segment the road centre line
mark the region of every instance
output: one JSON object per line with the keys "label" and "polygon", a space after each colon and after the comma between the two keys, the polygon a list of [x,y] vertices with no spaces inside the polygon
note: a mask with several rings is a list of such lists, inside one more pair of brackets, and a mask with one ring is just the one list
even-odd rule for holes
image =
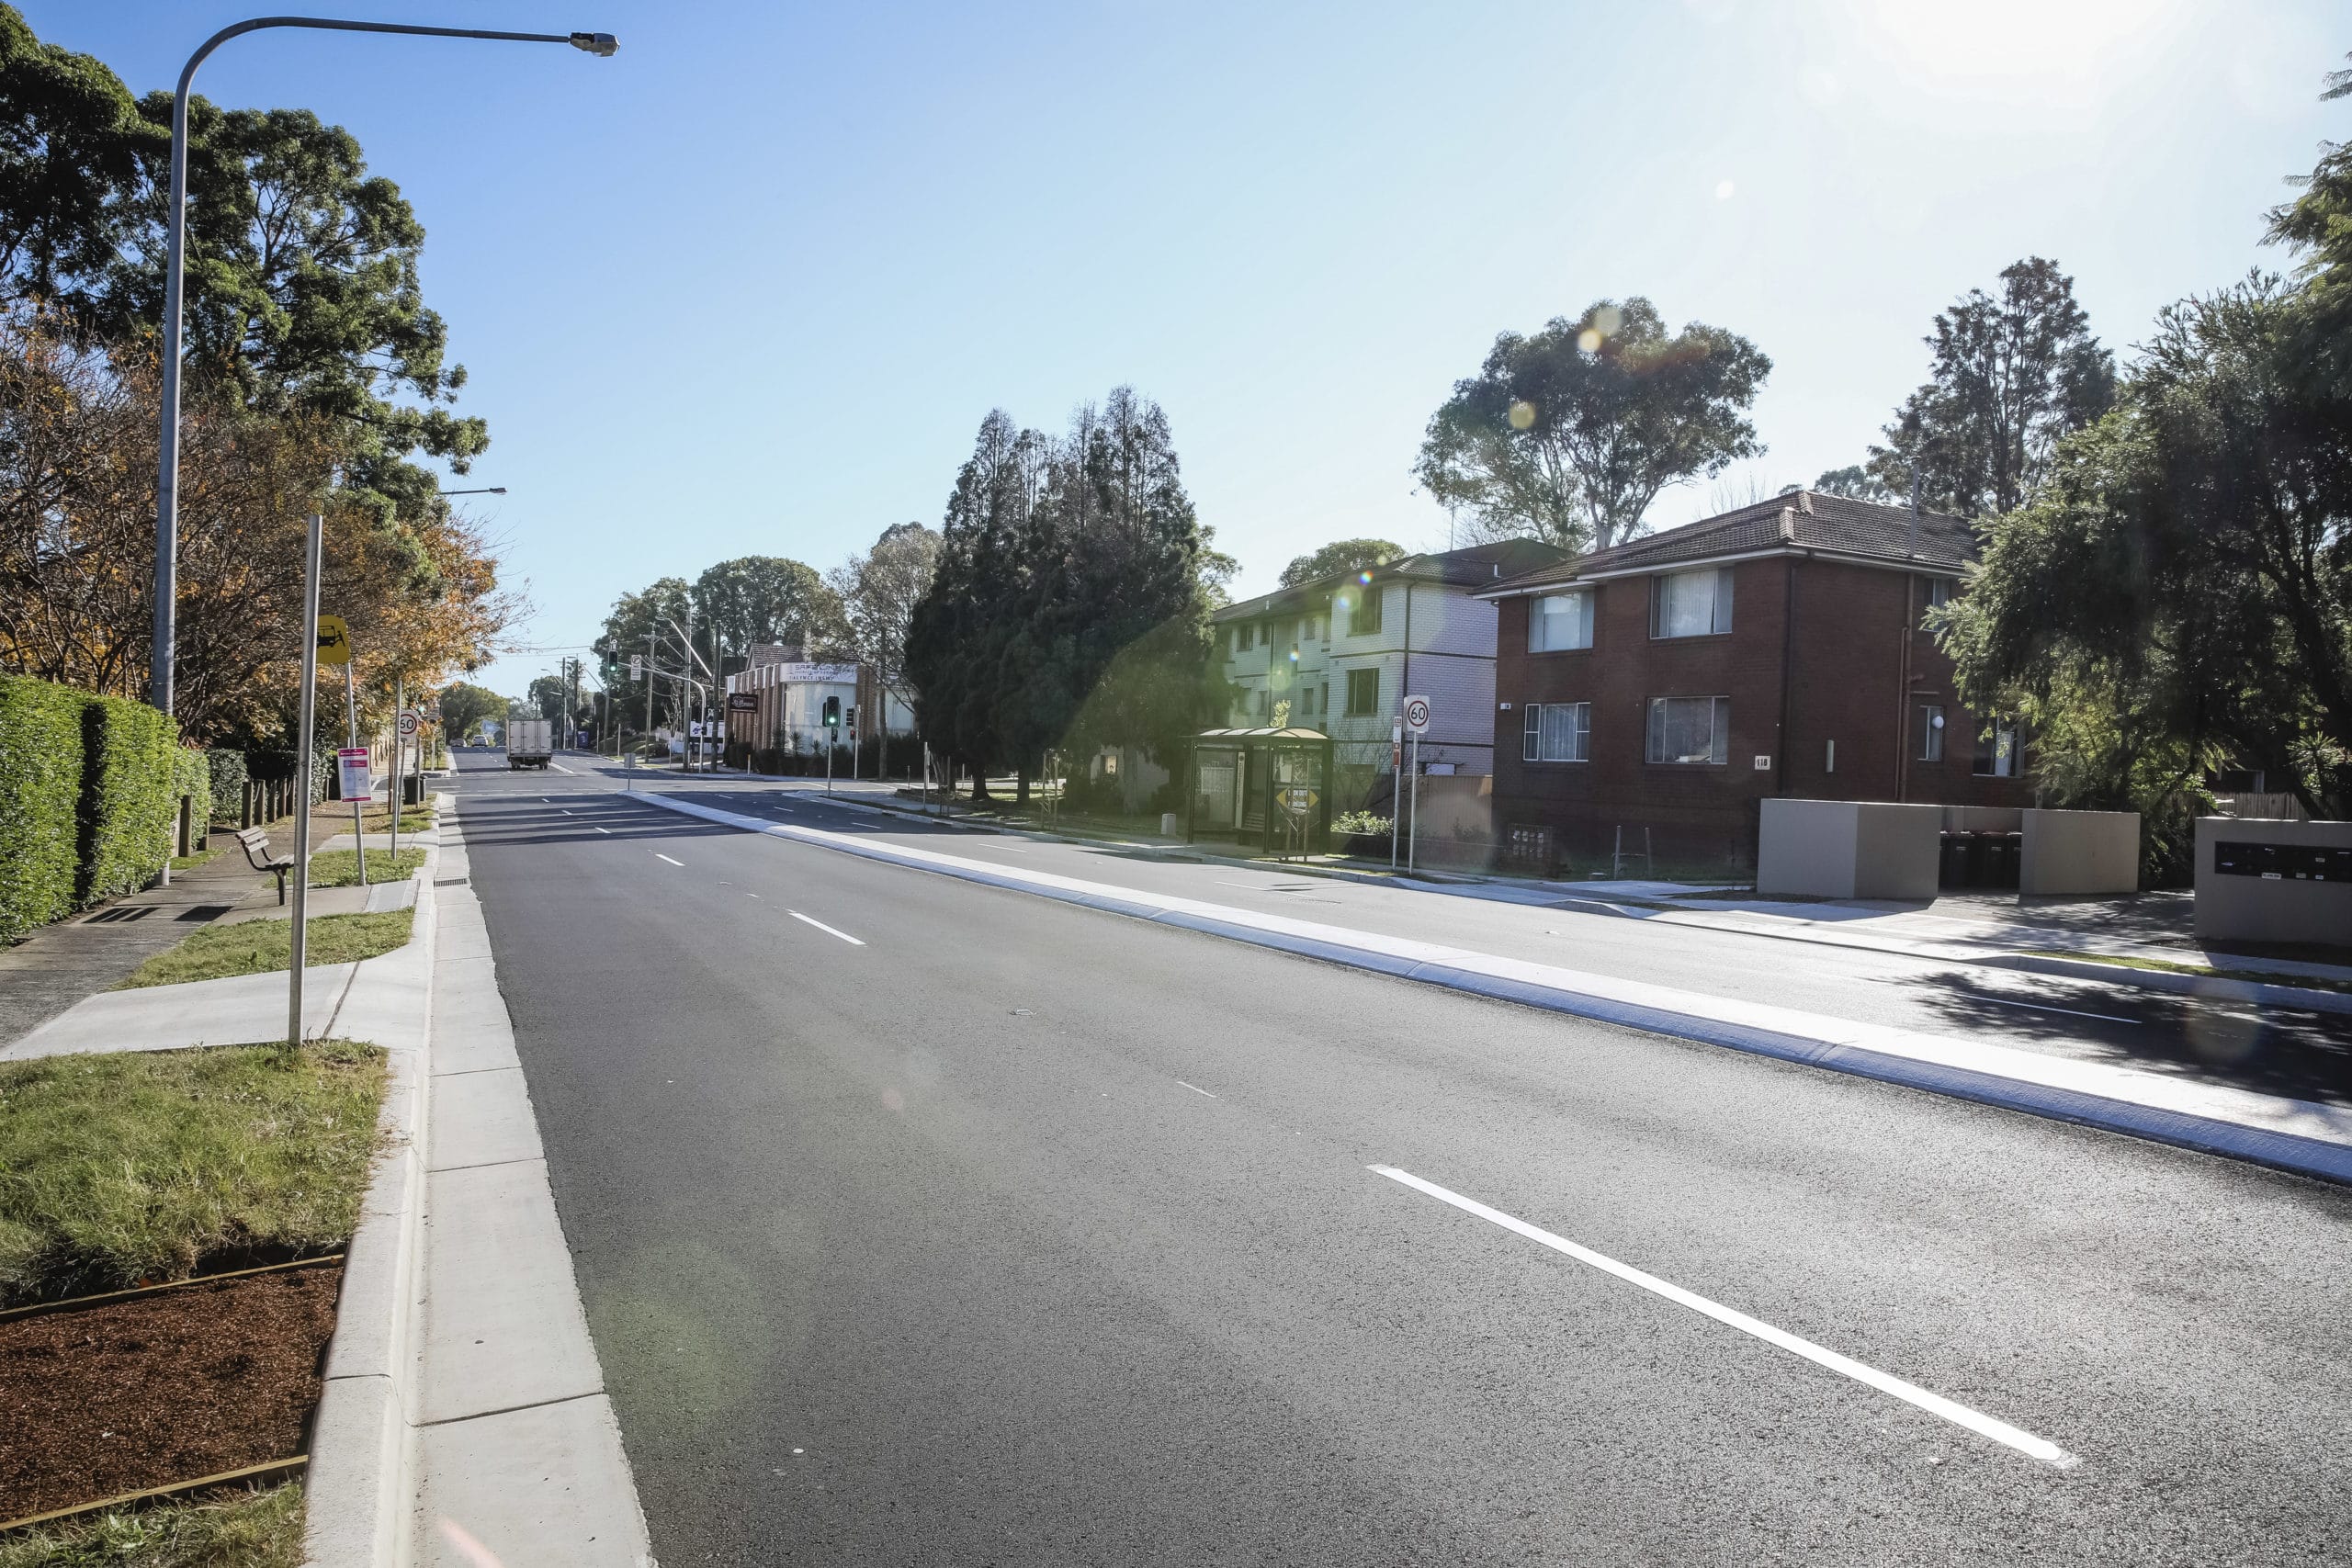
{"label": "road centre line", "polygon": [[683,868],[683,863],[659,852],[650,852],[654,853],[656,857],[676,866]]}
{"label": "road centre line", "polygon": [[2097,1020],[2139,1024],[2142,1020],[2118,1015],[2111,1015],[2054,1006],[2043,1003],[2007,999],[1962,990],[1962,995],[1973,1000],[2031,1010],[2052,1012]]}
{"label": "road centre line", "polygon": [[854,945],[865,945],[862,939],[856,938],[797,911],[786,911],[795,919]]}
{"label": "road centre line", "polygon": [[2081,1465],[2081,1458],[2039,1437],[1752,1317],[1392,1166],[1372,1165],[1370,1170],[1781,1348],[2063,1471]]}

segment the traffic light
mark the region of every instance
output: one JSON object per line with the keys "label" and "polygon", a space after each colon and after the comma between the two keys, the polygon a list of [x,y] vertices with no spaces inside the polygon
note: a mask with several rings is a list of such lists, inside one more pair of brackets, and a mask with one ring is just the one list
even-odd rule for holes
{"label": "traffic light", "polygon": [[839,696],[829,696],[824,699],[822,713],[822,722],[829,730],[838,730],[842,721],[842,705]]}

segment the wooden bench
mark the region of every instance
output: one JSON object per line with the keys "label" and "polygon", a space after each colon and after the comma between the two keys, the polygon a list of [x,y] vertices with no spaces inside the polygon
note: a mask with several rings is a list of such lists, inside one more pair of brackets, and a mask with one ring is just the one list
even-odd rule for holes
{"label": "wooden bench", "polygon": [[267,831],[260,827],[238,830],[234,836],[244,851],[250,865],[257,871],[268,871],[276,874],[279,904],[286,904],[286,874],[298,863],[292,855],[272,855]]}

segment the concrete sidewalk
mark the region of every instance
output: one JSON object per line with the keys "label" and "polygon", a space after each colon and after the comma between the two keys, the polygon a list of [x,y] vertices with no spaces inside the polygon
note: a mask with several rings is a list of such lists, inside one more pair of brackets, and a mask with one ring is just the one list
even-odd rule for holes
{"label": "concrete sidewalk", "polygon": [[[461,845],[451,844],[403,885],[380,886],[372,896],[415,906],[416,929],[409,943],[376,959],[305,970],[303,1035],[366,1041],[387,1049],[391,1074],[380,1123],[385,1138],[351,1246],[310,1450],[306,1561],[319,1568],[390,1568],[412,1563],[515,1568],[649,1568],[650,1548],[548,1186],[537,1127]],[[283,1039],[288,1017],[288,975],[280,972],[89,996],[0,1052],[0,1060],[75,1053],[161,1050]]]}

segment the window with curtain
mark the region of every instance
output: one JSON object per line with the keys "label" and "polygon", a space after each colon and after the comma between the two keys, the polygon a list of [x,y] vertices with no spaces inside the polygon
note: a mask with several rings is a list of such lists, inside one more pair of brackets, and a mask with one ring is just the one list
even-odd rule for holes
{"label": "window with curtain", "polygon": [[1525,706],[1523,723],[1523,759],[1533,761],[1583,762],[1589,761],[1590,703],[1530,704]]}
{"label": "window with curtain", "polygon": [[1379,710],[1379,671],[1375,668],[1347,671],[1346,712],[1348,716],[1360,716],[1376,714]]}
{"label": "window with curtain", "polygon": [[1728,722],[1730,701],[1727,696],[1652,698],[1649,706],[1646,761],[1656,764],[1725,764],[1728,753]]}
{"label": "window with curtain", "polygon": [[1979,776],[2017,777],[2021,773],[2021,750],[2017,725],[2013,719],[1998,718],[1991,723],[1980,736],[1973,771]]}
{"label": "window with curtain", "polygon": [[1727,567],[1665,574],[1654,579],[1652,634],[1655,638],[1670,638],[1728,633],[1732,628],[1732,572]]}
{"label": "window with curtain", "polygon": [[1589,591],[1537,597],[1530,606],[1530,651],[1555,651],[1590,649],[1592,642],[1592,596]]}

